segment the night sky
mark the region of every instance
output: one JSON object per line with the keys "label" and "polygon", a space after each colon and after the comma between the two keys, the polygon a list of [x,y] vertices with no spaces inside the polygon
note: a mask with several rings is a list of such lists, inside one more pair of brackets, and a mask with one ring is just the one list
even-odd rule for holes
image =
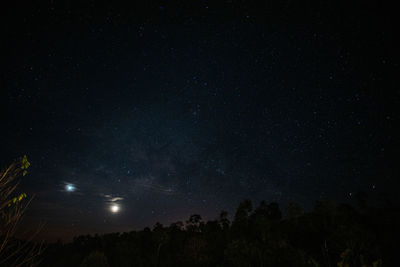
{"label": "night sky", "polygon": [[215,219],[223,209],[232,214],[240,201],[248,197],[256,204],[262,200],[278,202],[283,210],[287,202],[298,202],[309,211],[316,200],[328,198],[341,202],[354,203],[356,192],[364,191],[375,204],[398,202],[399,163],[395,156],[399,142],[395,127],[399,122],[400,93],[398,87],[399,60],[391,9],[376,5],[346,6],[323,4],[301,6],[292,2],[255,6],[246,5],[241,1],[226,1],[213,5],[213,1],[197,1],[169,7],[164,1],[133,7],[113,7],[89,1],[79,5],[46,1],[3,7],[1,12],[0,107],[0,161],[3,168],[15,159],[26,154],[31,163],[28,175],[22,178],[20,190],[35,196],[24,219],[26,226],[42,221],[46,222],[42,235],[46,239],[69,238],[77,234],[128,231],[154,225],[158,221],[164,224],[187,219],[190,214],[199,213],[206,219]]}

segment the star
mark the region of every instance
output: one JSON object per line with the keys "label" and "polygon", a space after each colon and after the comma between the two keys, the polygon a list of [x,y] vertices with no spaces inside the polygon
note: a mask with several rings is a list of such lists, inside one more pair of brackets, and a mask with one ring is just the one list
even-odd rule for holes
{"label": "star", "polygon": [[74,192],[76,189],[75,185],[70,183],[67,183],[65,186],[65,190],[68,192]]}

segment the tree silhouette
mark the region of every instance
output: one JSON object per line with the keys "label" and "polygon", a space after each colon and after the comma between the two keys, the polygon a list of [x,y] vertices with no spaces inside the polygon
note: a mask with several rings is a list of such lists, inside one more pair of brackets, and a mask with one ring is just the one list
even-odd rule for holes
{"label": "tree silhouette", "polygon": [[201,232],[204,225],[204,224],[200,215],[196,214],[194,214],[190,216],[190,217],[186,222],[186,229],[191,232]]}
{"label": "tree silhouette", "polygon": [[286,211],[287,217],[293,219],[293,218],[297,218],[303,215],[304,213],[304,209],[298,204],[294,202],[291,202],[286,205]]}
{"label": "tree silhouette", "polygon": [[[384,221],[390,232],[398,228],[395,223],[399,221],[395,213],[385,210],[386,214],[369,208],[361,211],[346,204],[340,204],[326,200],[319,200],[312,211],[306,212],[297,204],[290,204],[286,217],[282,217],[278,204],[263,201],[253,210],[251,200],[244,200],[238,206],[232,224],[229,222],[227,213],[223,212],[214,220],[204,222],[199,214],[192,214],[185,223],[176,222],[167,227],[157,222],[152,229],[148,228],[138,231],[92,236],[88,235],[75,238],[73,243],[64,245],[59,243],[50,245],[41,266],[93,266],[102,266],[107,263],[111,266],[161,266],[165,267],[182,266],[331,266],[356,266],[377,267],[392,261],[385,251],[387,238],[380,229]],[[393,219],[388,221],[384,217]],[[380,239],[384,235],[386,239]]]}
{"label": "tree silhouette", "polygon": [[228,218],[228,213],[226,211],[222,211],[220,214],[219,219],[219,223],[222,229],[223,230],[225,231],[229,230],[230,224],[230,222]]}
{"label": "tree silhouette", "polygon": [[103,253],[96,251],[91,253],[83,260],[83,261],[80,266],[83,267],[109,267],[106,256]]}
{"label": "tree silhouette", "polygon": [[245,199],[239,205],[237,209],[234,217],[234,221],[232,223],[232,230],[236,235],[241,236],[246,235],[248,230],[249,218],[250,214],[252,210],[252,204],[251,200]]}

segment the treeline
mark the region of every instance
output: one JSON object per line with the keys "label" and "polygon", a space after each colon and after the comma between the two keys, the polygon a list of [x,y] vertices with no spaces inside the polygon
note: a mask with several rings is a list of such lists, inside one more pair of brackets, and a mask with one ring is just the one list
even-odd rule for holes
{"label": "treeline", "polygon": [[245,200],[239,204],[232,222],[228,218],[228,213],[222,212],[217,220],[204,222],[200,215],[193,215],[185,222],[175,222],[168,226],[164,226],[158,223],[152,229],[146,228],[140,231],[76,237],[72,243],[65,244],[59,243],[48,245],[40,266],[123,266],[294,266],[396,266],[397,261],[394,256],[398,249],[400,220],[398,210],[369,208],[365,207],[355,208],[346,204],[337,204],[331,201],[317,201],[312,212],[304,212],[299,205],[292,203],[287,206],[285,216],[283,216],[278,204],[262,202],[254,210],[251,201]]}

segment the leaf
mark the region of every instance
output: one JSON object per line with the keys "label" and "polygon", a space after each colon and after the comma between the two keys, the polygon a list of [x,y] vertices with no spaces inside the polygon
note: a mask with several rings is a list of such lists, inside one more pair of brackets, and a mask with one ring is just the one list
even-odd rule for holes
{"label": "leaf", "polygon": [[8,205],[10,208],[11,204],[14,204],[21,201],[28,196],[27,195],[26,193],[25,193],[20,194],[18,197],[16,197],[12,198],[9,204]]}
{"label": "leaf", "polygon": [[28,160],[26,155],[25,154],[21,161],[21,169],[25,170],[28,169],[29,165],[30,167],[30,162]]}
{"label": "leaf", "polygon": [[383,265],[383,261],[380,259],[377,260],[373,262],[373,267],[381,267]]}

